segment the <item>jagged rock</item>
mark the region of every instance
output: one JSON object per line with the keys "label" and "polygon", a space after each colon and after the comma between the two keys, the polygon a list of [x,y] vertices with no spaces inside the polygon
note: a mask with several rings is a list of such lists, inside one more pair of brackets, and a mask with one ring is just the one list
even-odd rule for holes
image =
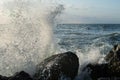
{"label": "jagged rock", "polygon": [[120,45],[115,45],[113,49],[106,55],[105,60],[108,62],[112,62],[114,58],[115,61],[120,61]]}
{"label": "jagged rock", "polygon": [[108,63],[109,68],[111,71],[113,73],[117,75],[118,76],[120,76],[120,75],[117,74],[115,73],[119,73],[120,74],[120,45],[115,45],[114,47],[108,54],[105,58],[105,59]]}
{"label": "jagged rock", "polygon": [[60,79],[66,77],[71,79],[72,80],[74,79],[77,74],[79,65],[78,57],[73,53],[71,52],[67,52],[65,53],[57,54],[50,57],[46,59],[37,66],[36,74],[34,76],[35,80],[62,80]]}
{"label": "jagged rock", "polygon": [[120,45],[115,45],[113,49],[106,55],[104,59],[105,59],[106,63],[100,64],[96,63],[98,64],[91,64],[91,63],[86,66],[83,70],[88,69],[90,71],[90,75],[93,80],[98,80],[98,78],[111,78],[111,80],[112,80],[112,78],[116,77],[120,77]]}

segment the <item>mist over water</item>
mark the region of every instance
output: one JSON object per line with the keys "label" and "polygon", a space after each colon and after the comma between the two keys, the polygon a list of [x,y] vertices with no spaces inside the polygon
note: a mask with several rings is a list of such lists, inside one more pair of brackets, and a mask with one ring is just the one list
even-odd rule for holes
{"label": "mist over water", "polygon": [[1,32],[0,39],[0,74],[5,76],[9,76],[13,74],[22,70],[23,70],[31,74],[31,75],[34,74],[36,66],[39,63],[45,58],[53,54],[55,54],[56,50],[53,34],[53,29],[56,24],[56,17],[58,17],[64,9],[64,6],[59,4],[53,5],[46,5],[44,2],[44,5],[41,1],[37,0],[33,1],[25,0],[10,0],[12,1],[5,2],[4,5],[4,13],[8,16],[9,22],[3,25],[0,25],[0,34]]}

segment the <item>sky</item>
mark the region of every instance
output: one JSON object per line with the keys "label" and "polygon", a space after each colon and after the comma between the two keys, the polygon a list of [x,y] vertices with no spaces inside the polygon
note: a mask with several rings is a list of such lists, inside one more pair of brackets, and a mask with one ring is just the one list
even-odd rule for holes
{"label": "sky", "polygon": [[63,22],[72,23],[109,23],[113,24],[111,23],[115,24],[120,23],[120,0],[65,0],[61,3],[64,3],[66,9],[65,10],[63,16],[62,14],[63,20]]}
{"label": "sky", "polygon": [[[120,22],[120,0],[41,0],[39,1],[43,1],[47,3],[48,5],[50,1],[51,2],[54,2],[59,3],[64,5],[65,9],[61,15],[59,19],[60,19],[61,23],[86,23],[91,24],[96,23],[115,24],[119,24]],[[7,17],[1,13],[3,10],[2,11],[0,7],[0,23],[5,23],[7,19]],[[10,0],[1,0],[0,5],[1,8],[1,4],[6,1],[6,2],[8,1],[12,1]]]}

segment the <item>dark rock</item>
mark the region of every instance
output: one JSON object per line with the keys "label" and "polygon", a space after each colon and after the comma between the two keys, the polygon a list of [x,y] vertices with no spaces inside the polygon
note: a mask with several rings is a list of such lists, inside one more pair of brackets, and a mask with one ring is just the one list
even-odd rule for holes
{"label": "dark rock", "polygon": [[110,70],[108,68],[108,64],[89,64],[83,69],[88,69],[88,72],[90,72],[90,76],[92,79],[93,80],[97,80],[98,78],[105,77],[110,77],[111,75]]}
{"label": "dark rock", "polygon": [[108,62],[112,62],[113,60],[116,61],[120,61],[120,45],[115,45],[113,49],[106,55],[105,60]]}
{"label": "dark rock", "polygon": [[10,78],[3,76],[1,76],[0,74],[0,80],[8,80]]}
{"label": "dark rock", "polygon": [[78,72],[79,63],[78,58],[74,53],[70,52],[66,52],[66,53],[57,54],[50,57],[46,59],[37,66],[36,74],[34,76],[35,80],[61,80],[61,78],[68,77],[72,80],[73,79],[74,79]]}
{"label": "dark rock", "polygon": [[11,77],[10,76],[8,80],[33,80],[28,73],[27,73],[23,71],[20,72],[15,74],[15,75]]}
{"label": "dark rock", "polygon": [[18,72],[14,75],[9,77],[1,76],[0,74],[0,80],[33,80],[28,73],[27,73],[23,71],[19,72]]}
{"label": "dark rock", "polygon": [[105,59],[108,63],[109,68],[113,74],[115,74],[118,76],[120,76],[120,75],[117,74],[118,72],[120,74],[120,45],[115,45],[114,47],[108,54],[105,58]]}
{"label": "dark rock", "polygon": [[109,79],[113,80],[114,77],[120,77],[120,45],[115,45],[113,49],[106,55],[104,59],[105,59],[106,63],[100,64],[96,63],[98,64],[89,64],[82,70],[85,71],[83,70],[88,69],[90,71],[90,75],[93,80],[97,80],[99,78],[111,78]]}
{"label": "dark rock", "polygon": [[[71,52],[65,52],[67,53],[62,54],[64,53],[60,54],[54,55],[46,59],[38,65],[36,74],[34,75],[34,79],[37,80],[61,80],[59,79],[66,77],[64,78],[68,77],[67,78],[69,77],[70,79],[74,79],[77,74],[79,65],[78,58],[76,55]],[[1,76],[0,74],[0,80],[33,80],[29,74],[23,71],[19,72],[18,72],[14,75],[9,77]]]}

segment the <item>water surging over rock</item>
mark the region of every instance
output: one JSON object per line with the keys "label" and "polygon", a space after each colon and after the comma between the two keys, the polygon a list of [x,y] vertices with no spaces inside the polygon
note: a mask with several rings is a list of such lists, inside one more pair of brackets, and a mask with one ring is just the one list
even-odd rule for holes
{"label": "water surging over rock", "polygon": [[34,77],[39,80],[65,80],[63,79],[69,78],[71,80],[71,79],[73,80],[77,74],[79,65],[78,57],[73,53],[71,52],[65,52],[67,53],[62,54],[64,53],[60,54],[54,55],[46,59],[38,65],[36,73]]}
{"label": "water surging over rock", "polygon": [[36,72],[33,78],[31,78],[31,76],[27,73],[23,71],[19,72],[18,72],[14,75],[9,77],[1,76],[0,75],[0,80],[67,80],[65,79],[69,80],[73,80],[74,79],[78,72],[79,63],[78,58],[74,53],[70,52],[66,52],[66,53],[57,54],[47,58],[37,66]]}
{"label": "water surging over rock", "polygon": [[89,74],[92,79],[93,80],[98,80],[100,78],[108,78],[112,80],[117,77],[119,78],[120,76],[120,45],[118,44],[119,45],[115,45],[113,49],[106,55],[104,59],[105,59],[105,63],[99,64],[100,63],[92,64],[91,63],[86,66],[83,70],[83,71],[87,69],[89,71],[87,72],[91,72]]}
{"label": "water surging over rock", "polygon": [[17,72],[21,71],[23,70],[32,75],[34,74],[35,68],[37,64],[45,58],[54,54],[58,51],[57,50],[55,46],[55,43],[53,35],[53,27],[55,26],[57,19],[55,18],[59,16],[64,9],[64,6],[60,4],[52,4],[46,5],[46,3],[42,2],[39,0],[10,0],[4,2],[6,3],[2,4],[6,6],[2,7],[4,11],[3,11],[7,18],[8,22],[0,27],[0,62],[0,75],[10,76]]}

